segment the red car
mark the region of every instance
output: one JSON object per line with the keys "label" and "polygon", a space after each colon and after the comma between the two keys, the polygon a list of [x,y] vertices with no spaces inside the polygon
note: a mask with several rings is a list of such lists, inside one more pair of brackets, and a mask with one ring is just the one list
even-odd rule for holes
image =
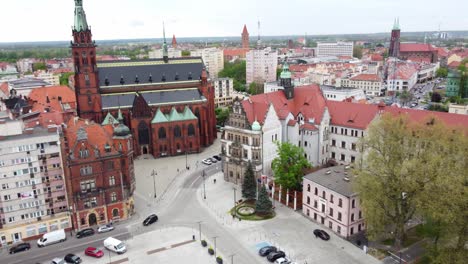
{"label": "red car", "polygon": [[85,255],[94,257],[99,258],[103,256],[104,255],[103,251],[93,247],[87,247],[85,251]]}

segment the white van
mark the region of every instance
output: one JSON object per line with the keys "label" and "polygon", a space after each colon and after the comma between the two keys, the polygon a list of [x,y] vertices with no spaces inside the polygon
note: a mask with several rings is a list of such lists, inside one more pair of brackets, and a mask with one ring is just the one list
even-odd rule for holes
{"label": "white van", "polygon": [[66,240],[66,236],[65,231],[64,229],[59,229],[61,230],[52,231],[44,234],[37,242],[38,247],[41,247],[56,243],[62,242]]}
{"label": "white van", "polygon": [[104,240],[104,247],[110,250],[119,254],[122,254],[126,252],[126,248],[125,244],[121,241],[112,237],[110,237]]}

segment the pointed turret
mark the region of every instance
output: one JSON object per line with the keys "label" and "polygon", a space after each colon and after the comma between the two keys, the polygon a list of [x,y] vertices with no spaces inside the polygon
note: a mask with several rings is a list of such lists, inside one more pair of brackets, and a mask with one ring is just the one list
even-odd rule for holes
{"label": "pointed turret", "polygon": [[163,21],[163,48],[162,46],[163,50],[163,59],[165,63],[167,63],[169,59],[168,56],[168,49],[166,41],[165,32],[165,26]]}
{"label": "pointed turret", "polygon": [[177,47],[177,43],[176,38],[174,33],[172,40],[172,47],[175,48]]}
{"label": "pointed turret", "polygon": [[84,9],[83,10],[83,5],[82,0],[75,0],[75,9],[74,26],[74,30],[79,32],[82,31],[86,31],[88,30],[88,26]]}
{"label": "pointed turret", "polygon": [[249,49],[249,33],[246,26],[245,24],[242,32],[242,48],[247,49]]}
{"label": "pointed turret", "polygon": [[399,19],[400,18],[396,18],[394,21],[394,25],[392,30],[400,30]]}
{"label": "pointed turret", "polygon": [[280,75],[280,83],[282,87],[283,85],[285,95],[288,100],[293,98],[294,96],[294,87],[292,84],[291,77],[291,73],[289,70],[289,66],[287,62],[287,59],[284,60],[282,71]]}

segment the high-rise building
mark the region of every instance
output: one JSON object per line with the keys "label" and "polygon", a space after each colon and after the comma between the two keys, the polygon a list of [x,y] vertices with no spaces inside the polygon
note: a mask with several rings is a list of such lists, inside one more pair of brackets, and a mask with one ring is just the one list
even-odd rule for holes
{"label": "high-rise building", "polygon": [[249,86],[253,82],[260,83],[277,81],[276,80],[277,67],[278,63],[277,58],[278,56],[277,51],[273,51],[269,46],[268,48],[251,50],[246,54],[246,81]]}
{"label": "high-rise building", "polygon": [[71,228],[68,212],[68,206],[60,145],[60,126],[52,125],[46,128],[38,126],[31,127],[26,125],[23,120],[18,119],[0,118],[0,184],[1,188],[0,207],[0,244],[15,243],[23,240],[36,238],[44,233],[60,229]]}
{"label": "high-rise building", "polygon": [[224,59],[223,50],[221,50],[217,48],[204,48],[206,49],[202,49],[191,51],[190,52],[192,57],[201,57],[206,68],[209,74],[209,77],[213,78],[217,78],[220,71],[223,70],[224,66]]}
{"label": "high-rise building", "polygon": [[399,57],[400,49],[400,32],[399,19],[395,19],[393,28],[391,34],[391,38],[389,50],[389,53],[388,53],[390,57],[395,57],[395,58]]}
{"label": "high-rise building", "polygon": [[352,57],[353,55],[353,49],[354,45],[353,42],[332,42],[334,43],[326,42],[321,42],[317,43],[317,56],[347,56]]}
{"label": "high-rise building", "polygon": [[216,79],[212,80],[214,86],[215,96],[215,103],[216,107],[225,106],[227,106],[231,104],[233,100],[233,95],[234,91],[233,84],[233,79],[231,78],[220,78]]}
{"label": "high-rise building", "polygon": [[242,32],[242,48],[245,49],[249,49],[249,33],[246,26],[245,24]]}

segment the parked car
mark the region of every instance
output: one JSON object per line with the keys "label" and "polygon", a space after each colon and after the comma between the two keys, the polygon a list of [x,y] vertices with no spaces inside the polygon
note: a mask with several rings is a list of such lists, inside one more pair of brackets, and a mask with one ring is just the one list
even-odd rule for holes
{"label": "parked car", "polygon": [[143,221],[143,225],[146,226],[147,226],[156,222],[157,220],[158,222],[158,218],[157,215],[153,214],[150,215]]}
{"label": "parked car", "polygon": [[218,160],[214,158],[207,158],[213,163],[217,163]]}
{"label": "parked car", "polygon": [[97,258],[99,258],[103,256],[104,254],[102,250],[92,247],[87,247],[85,250],[85,255],[90,256]]}
{"label": "parked car", "polygon": [[66,236],[64,228],[59,230],[52,231],[44,234],[43,234],[41,238],[37,240],[37,243],[38,247],[41,247],[56,243],[63,242],[66,240]]}
{"label": "parked car", "polygon": [[122,254],[126,252],[126,244],[121,241],[112,237],[108,237],[108,238],[104,240],[104,247],[110,250],[119,254]]}
{"label": "parked car", "polygon": [[259,255],[263,257],[266,256],[272,252],[277,252],[277,248],[273,246],[266,246],[262,248],[259,251]]}
{"label": "parked car", "polygon": [[80,238],[90,236],[95,234],[95,231],[91,228],[86,228],[81,230],[76,233],[76,238]]}
{"label": "parked car", "polygon": [[65,264],[65,261],[63,259],[59,258],[54,258],[51,262],[51,264]]}
{"label": "parked car", "polygon": [[315,229],[313,232],[316,237],[320,237],[323,240],[328,241],[330,238],[329,234],[323,230],[319,229]]}
{"label": "parked car", "polygon": [[285,258],[279,258],[273,263],[278,264],[291,264],[291,261],[289,259]]}
{"label": "parked car", "polygon": [[276,252],[272,252],[268,254],[267,259],[268,261],[273,262],[278,259],[280,258],[284,258],[285,257],[285,253],[282,251],[278,251]]}
{"label": "parked car", "polygon": [[212,163],[210,159],[205,159],[201,161],[203,162],[202,163],[206,165],[211,165]]}
{"label": "parked car", "polygon": [[67,263],[78,264],[82,262],[81,258],[80,257],[73,254],[67,254],[64,259],[66,262]]}
{"label": "parked car", "polygon": [[18,244],[13,246],[9,249],[9,253],[12,254],[19,252],[26,251],[30,249],[31,247],[30,243],[20,243]]}
{"label": "parked car", "polygon": [[219,161],[223,160],[222,159],[219,155],[215,155],[212,157]]}
{"label": "parked car", "polygon": [[112,224],[108,224],[106,225],[100,226],[97,230],[98,233],[102,233],[109,232],[115,229],[114,226],[110,225]]}

